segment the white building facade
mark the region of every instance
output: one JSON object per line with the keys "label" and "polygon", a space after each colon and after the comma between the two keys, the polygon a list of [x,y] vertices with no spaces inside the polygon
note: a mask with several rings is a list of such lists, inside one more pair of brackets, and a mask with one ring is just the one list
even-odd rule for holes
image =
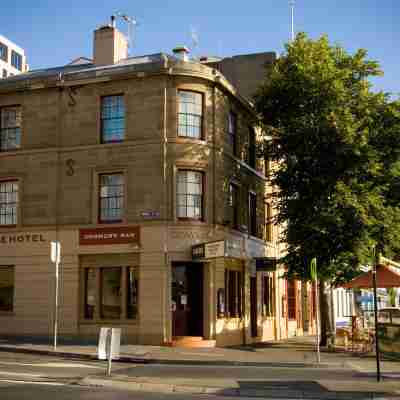
{"label": "white building facade", "polygon": [[28,66],[26,62],[26,58],[24,50],[12,42],[8,39],[1,35],[0,36],[0,79],[19,74],[28,71]]}

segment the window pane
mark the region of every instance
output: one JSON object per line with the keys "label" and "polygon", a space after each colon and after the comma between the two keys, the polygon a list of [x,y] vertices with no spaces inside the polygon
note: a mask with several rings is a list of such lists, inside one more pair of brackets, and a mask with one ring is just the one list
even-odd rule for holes
{"label": "window pane", "polygon": [[177,182],[177,214],[178,218],[189,218],[200,219],[202,218],[203,192],[202,184],[203,176],[202,172],[192,171],[178,171]]}
{"label": "window pane", "polygon": [[102,174],[100,177],[99,199],[100,213],[100,222],[108,222],[119,221],[123,218],[124,202],[124,179],[123,174]]}
{"label": "window pane", "polygon": [[125,131],[125,109],[124,98],[121,94],[117,96],[107,96],[102,98],[101,109],[101,122],[102,130],[101,134],[103,143],[116,142],[122,141],[124,139]]}
{"label": "window pane", "polygon": [[112,267],[110,268],[101,268],[101,318],[106,319],[121,319],[121,267]]}
{"label": "window pane", "polygon": [[127,277],[127,319],[133,319],[137,318],[138,312],[138,280],[136,274],[136,268],[128,268],[127,271],[128,276]]}
{"label": "window pane", "polygon": [[6,182],[0,182],[0,225],[17,225],[17,213],[18,191],[18,183],[14,181],[8,181]]}
{"label": "window pane", "polygon": [[20,148],[21,142],[21,121],[22,115],[20,106],[13,107],[5,107],[0,110],[0,151],[14,150]]}
{"label": "window pane", "polygon": [[11,312],[13,311],[14,295],[14,267],[10,266],[0,266],[0,311]]}
{"label": "window pane", "polygon": [[86,268],[84,272],[85,274],[85,304],[84,317],[87,319],[93,319],[95,310],[96,300],[96,270],[93,268]]}
{"label": "window pane", "polygon": [[180,136],[196,138],[201,138],[202,132],[202,118],[203,98],[202,94],[188,91],[178,91],[178,99],[179,103],[178,108],[178,135]]}

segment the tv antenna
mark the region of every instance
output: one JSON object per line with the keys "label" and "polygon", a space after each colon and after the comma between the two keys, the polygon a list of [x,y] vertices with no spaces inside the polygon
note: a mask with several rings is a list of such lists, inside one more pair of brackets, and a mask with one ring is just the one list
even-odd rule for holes
{"label": "tv antenna", "polygon": [[191,43],[191,48],[193,55],[195,50],[198,47],[199,43],[199,36],[197,31],[195,27],[193,26],[191,26],[190,29],[190,34],[192,45]]}
{"label": "tv antenna", "polygon": [[295,40],[294,25],[294,12],[295,0],[289,0],[289,4],[291,11],[291,41],[293,41]]}
{"label": "tv antenna", "polygon": [[138,25],[136,18],[132,16],[128,16],[128,15],[118,11],[111,16],[111,22],[113,27],[115,27],[115,20],[118,18],[122,20],[127,23],[128,31],[128,49],[132,49],[135,37],[136,29]]}

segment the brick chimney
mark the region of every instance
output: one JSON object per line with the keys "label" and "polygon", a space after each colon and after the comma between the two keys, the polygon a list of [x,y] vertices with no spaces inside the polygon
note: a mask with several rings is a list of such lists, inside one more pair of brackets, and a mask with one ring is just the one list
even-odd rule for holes
{"label": "brick chimney", "polygon": [[115,26],[115,20],[112,16],[111,20],[111,24],[103,26],[94,31],[94,52],[93,57],[95,65],[110,65],[118,63],[119,61],[128,57],[128,42],[124,34],[119,31]]}
{"label": "brick chimney", "polygon": [[173,51],[174,55],[180,60],[185,62],[189,61],[189,49],[185,46],[178,46],[173,49]]}

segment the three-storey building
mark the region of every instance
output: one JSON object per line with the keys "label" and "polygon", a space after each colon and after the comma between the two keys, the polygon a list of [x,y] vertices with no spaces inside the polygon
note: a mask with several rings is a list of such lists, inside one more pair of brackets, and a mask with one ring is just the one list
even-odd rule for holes
{"label": "three-storey building", "polygon": [[285,337],[282,321],[287,318],[283,292],[285,284],[276,271],[276,260],[280,254],[277,228],[271,222],[273,211],[268,194],[264,161],[257,158],[256,146],[260,133],[256,126],[252,104],[215,68],[188,60],[185,48],[176,48],[174,56],[159,54],[128,58],[126,39],[113,25],[95,30],[93,62],[35,71],[0,82],[0,320],[0,335],[51,336],[54,316],[54,265],[50,260],[50,242],[61,242],[60,334],[65,337],[96,337],[101,326],[121,326],[123,339],[131,343],[172,343],[182,337],[202,337],[204,345],[229,345]]}

